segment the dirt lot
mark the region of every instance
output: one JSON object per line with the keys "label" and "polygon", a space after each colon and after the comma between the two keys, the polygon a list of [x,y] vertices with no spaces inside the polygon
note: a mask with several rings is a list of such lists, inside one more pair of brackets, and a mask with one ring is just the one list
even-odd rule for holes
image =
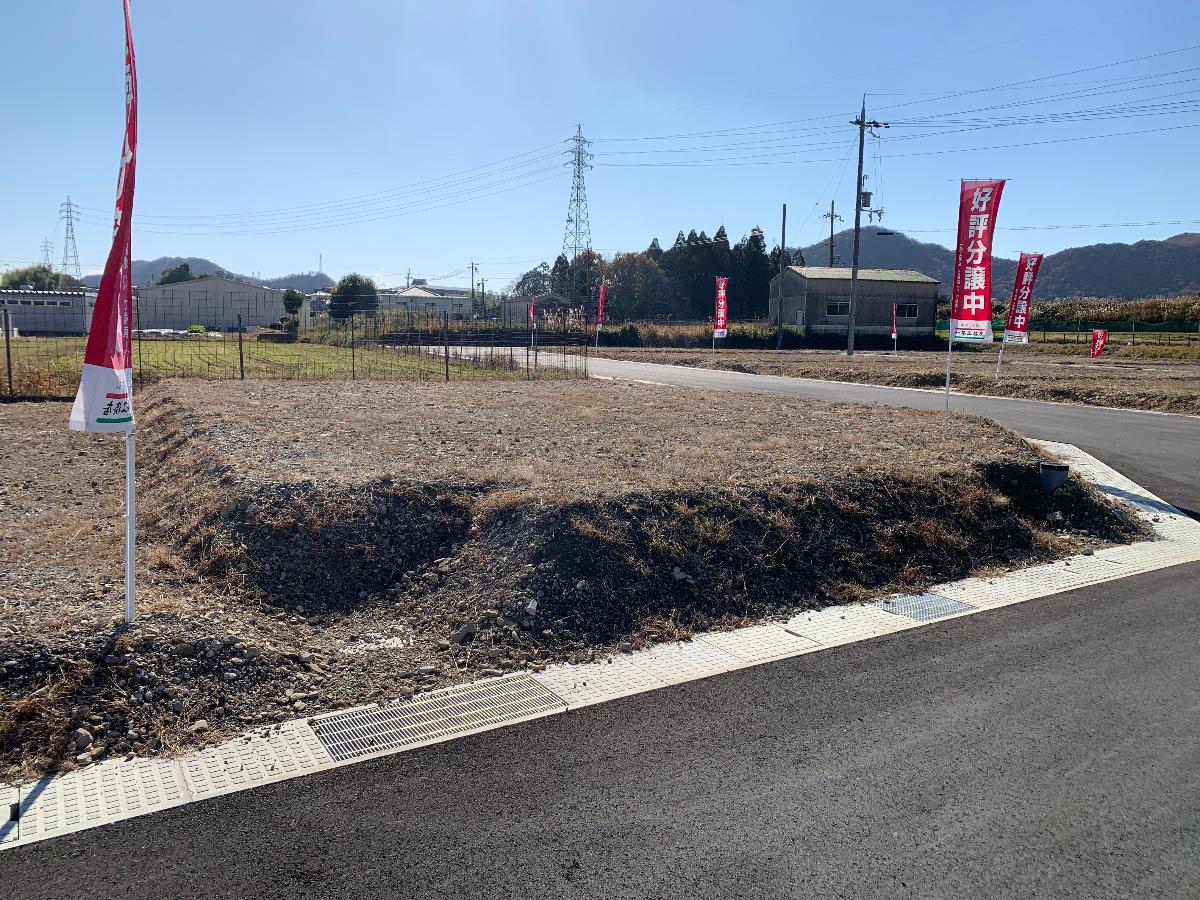
{"label": "dirt lot", "polygon": [[983,420],[869,406],[802,404],[781,399],[596,382],[428,384],[256,382],[218,383],[191,380],[160,383],[139,397],[140,617],[128,630],[120,626],[121,455],[118,437],[68,433],[65,403],[0,405],[0,438],[7,451],[0,500],[0,760],[14,778],[114,755],[168,753],[254,725],[566,660],[576,662],[709,628],[730,627],[816,605],[854,600],[1132,538],[1142,532],[1116,508],[1077,483],[1047,499],[1037,490],[1036,453],[1015,435]]}
{"label": "dirt lot", "polygon": [[[952,389],[963,392],[1200,415],[1200,362],[1159,360],[1154,362],[1100,361],[1092,365],[1085,358],[1065,359],[1060,353],[1043,352],[1034,346],[1006,348],[1001,378],[996,376],[997,346],[985,351],[956,350],[953,362]],[[900,352],[859,351],[852,359],[839,351],[812,350],[764,351],[742,350],[719,350],[714,366],[712,353],[697,350],[601,348],[600,355],[610,358],[689,366],[712,367],[752,373],[934,389],[944,386],[946,357],[944,352]]]}

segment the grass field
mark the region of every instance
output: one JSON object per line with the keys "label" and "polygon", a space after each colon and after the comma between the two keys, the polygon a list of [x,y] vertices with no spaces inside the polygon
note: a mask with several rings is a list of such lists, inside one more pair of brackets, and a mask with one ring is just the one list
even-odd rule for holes
{"label": "grass field", "polygon": [[[236,334],[222,336],[135,340],[133,356],[134,373],[147,381],[173,377],[198,377],[212,379],[239,379],[243,371],[246,379],[327,380],[372,379],[390,381],[438,381],[447,377],[443,356],[414,348],[344,347],[315,343],[275,343],[245,338],[240,353]],[[11,340],[12,387],[10,392],[7,380],[0,381],[0,392],[20,397],[71,397],[77,387],[85,341],[83,337],[25,337]],[[527,372],[524,349],[498,349],[490,356],[459,357],[451,347],[450,380],[477,378],[554,378],[583,373],[572,356],[567,368],[555,365],[556,357],[549,353],[540,354],[538,367]]]}

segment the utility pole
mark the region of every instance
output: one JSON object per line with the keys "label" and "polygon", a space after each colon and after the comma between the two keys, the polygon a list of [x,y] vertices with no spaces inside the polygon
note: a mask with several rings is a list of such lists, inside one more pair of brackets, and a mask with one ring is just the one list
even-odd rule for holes
{"label": "utility pole", "polygon": [[863,186],[863,169],[865,136],[867,128],[888,127],[888,124],[866,119],[864,94],[859,117],[850,123],[857,126],[859,130],[853,244],[850,294],[848,316],[847,356],[853,356],[855,335],[857,289],[860,247],[861,213],[864,205]]}
{"label": "utility pole", "polygon": [[476,265],[472,260],[470,263],[470,270],[471,274],[470,279],[470,292],[472,304],[472,310],[475,314],[476,305],[475,284],[475,277]]}
{"label": "utility pole", "polygon": [[836,215],[834,201],[831,200],[830,212],[821,216],[830,220],[830,232],[828,252],[828,264],[830,268],[834,268],[835,258],[835,254],[834,250],[835,246],[834,239],[835,220],[842,221],[842,217]]}
{"label": "utility pole", "polygon": [[779,268],[776,296],[777,321],[776,350],[782,350],[783,335],[782,306],[786,249],[786,202],[782,207],[781,241],[780,245]]}
{"label": "utility pole", "polygon": [[318,272],[323,272],[323,254],[319,254],[319,259]]}
{"label": "utility pole", "polygon": [[406,289],[411,288],[411,268],[406,269]]}
{"label": "utility pole", "polygon": [[486,308],[486,278],[481,278],[479,283],[480,285],[480,302],[483,307]]}

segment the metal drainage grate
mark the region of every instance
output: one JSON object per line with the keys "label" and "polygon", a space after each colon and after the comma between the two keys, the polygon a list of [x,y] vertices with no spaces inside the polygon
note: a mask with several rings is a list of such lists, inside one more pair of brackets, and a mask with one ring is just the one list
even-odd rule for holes
{"label": "metal drainage grate", "polygon": [[892,614],[908,617],[920,621],[928,621],[951,615],[976,609],[977,607],[934,593],[921,593],[923,594],[900,595],[878,601],[873,605]]}
{"label": "metal drainage grate", "polygon": [[386,706],[356,709],[312,720],[311,727],[333,759],[341,762],[365,756],[402,750],[435,742],[470,732],[565,710],[564,702],[527,674],[473,683]]}

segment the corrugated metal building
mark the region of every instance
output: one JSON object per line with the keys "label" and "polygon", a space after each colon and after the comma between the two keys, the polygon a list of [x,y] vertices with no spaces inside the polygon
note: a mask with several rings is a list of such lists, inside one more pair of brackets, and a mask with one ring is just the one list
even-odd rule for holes
{"label": "corrugated metal building", "polygon": [[[897,330],[900,335],[933,335],[935,330],[939,281],[913,270],[859,269],[855,334],[891,334],[893,302],[897,307]],[[781,311],[783,324],[803,327],[813,334],[848,334],[851,268],[808,267],[791,266],[770,282],[769,321],[778,321]]]}
{"label": "corrugated metal building", "polygon": [[[194,325],[209,326],[226,331],[236,329],[240,314],[242,328],[253,329],[277,322],[286,315],[282,301],[283,290],[264,287],[225,276],[208,276],[196,280],[141,288],[137,302],[138,312],[137,325],[143,330],[164,328],[183,331]],[[299,313],[302,319],[308,317],[307,300]]]}
{"label": "corrugated metal building", "polygon": [[27,289],[1,289],[0,294],[0,310],[8,311],[11,328],[21,335],[77,335],[86,334],[90,327],[96,292],[92,290],[43,291]]}

